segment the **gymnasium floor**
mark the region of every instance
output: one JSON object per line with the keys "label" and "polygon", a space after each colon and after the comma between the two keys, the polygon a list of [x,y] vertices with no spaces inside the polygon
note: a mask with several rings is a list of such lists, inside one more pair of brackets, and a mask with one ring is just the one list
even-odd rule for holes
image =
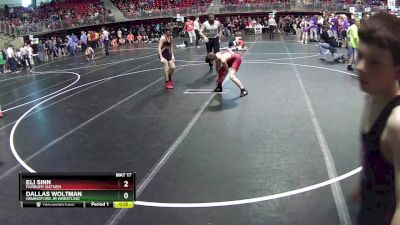
{"label": "gymnasium floor", "polygon": [[[239,89],[228,79],[224,84],[224,93],[217,94],[210,92],[215,86],[215,73],[208,73],[208,65],[204,63],[205,48],[178,49],[175,54],[177,69],[174,76],[175,90],[165,90],[160,61],[156,55],[156,44],[113,48],[108,58],[99,53],[94,61],[88,62],[81,56],[65,58],[37,66],[29,73],[0,76],[0,100],[5,116],[0,122],[0,224],[9,225],[35,224],[54,225],[93,224],[188,225],[241,225],[254,224],[283,225],[288,224],[323,225],[354,224],[358,208],[350,200],[351,187],[356,184],[359,170],[359,126],[363,95],[359,89],[356,75],[346,72],[344,64],[333,64],[319,61],[317,45],[297,43],[293,37],[279,37],[273,41],[261,36],[247,36],[246,41],[250,50],[240,53],[245,57],[237,75],[249,92],[248,96],[239,99]],[[20,208],[18,201],[18,172],[26,172],[27,168],[42,172],[137,172],[138,201],[133,209],[50,209]],[[16,156],[26,163],[25,168],[16,160]]]}

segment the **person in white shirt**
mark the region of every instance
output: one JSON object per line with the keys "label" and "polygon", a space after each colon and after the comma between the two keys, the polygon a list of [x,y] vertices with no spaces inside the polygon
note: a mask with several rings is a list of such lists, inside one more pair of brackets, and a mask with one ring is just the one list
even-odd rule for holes
{"label": "person in white shirt", "polygon": [[109,33],[103,26],[102,30],[103,38],[104,38],[103,43],[104,41],[104,47],[106,54],[106,56],[109,56]]}
{"label": "person in white shirt", "polygon": [[[207,50],[207,54],[212,52],[216,53],[220,52],[220,39],[222,36],[222,29],[223,31],[221,24],[218,20],[215,20],[215,16],[213,14],[209,14],[209,16],[208,20],[203,23],[200,30],[200,34],[203,38],[206,44]],[[213,69],[213,65],[212,61],[209,61],[210,73]]]}
{"label": "person in white shirt", "polygon": [[15,58],[15,54],[13,49],[12,47],[14,46],[10,45],[7,49],[6,52],[7,56],[7,60],[9,64],[11,72],[13,73],[17,72],[17,62]]}
{"label": "person in white shirt", "polygon": [[118,40],[122,38],[122,31],[119,29],[117,32],[118,41],[120,41]]}
{"label": "person in white shirt", "polygon": [[31,64],[32,65],[34,65],[35,64],[33,58],[33,49],[29,43],[28,46],[28,57]]}
{"label": "person in white shirt", "polygon": [[277,26],[277,25],[276,21],[272,15],[270,15],[269,18],[268,22],[269,32],[269,39],[274,39],[274,33]]}
{"label": "person in white shirt", "polygon": [[32,68],[29,58],[29,52],[27,44],[26,44],[22,47],[21,47],[20,51],[21,57],[21,61],[24,68],[26,68],[27,63],[28,64],[30,69],[32,69]]}
{"label": "person in white shirt", "polygon": [[194,22],[193,21],[194,26],[194,29],[196,37],[196,44],[197,48],[200,48],[199,42],[200,36],[200,32],[199,34],[200,28],[199,19],[197,16]]}

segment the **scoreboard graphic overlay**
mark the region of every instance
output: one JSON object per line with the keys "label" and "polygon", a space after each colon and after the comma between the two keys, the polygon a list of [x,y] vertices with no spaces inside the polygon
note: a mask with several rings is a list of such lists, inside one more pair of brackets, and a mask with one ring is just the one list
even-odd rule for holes
{"label": "scoreboard graphic overlay", "polygon": [[97,207],[132,208],[136,197],[136,182],[135,184],[136,173],[127,173],[47,173],[19,173],[19,200],[22,207],[33,207],[37,208],[44,207],[80,207],[82,208]]}

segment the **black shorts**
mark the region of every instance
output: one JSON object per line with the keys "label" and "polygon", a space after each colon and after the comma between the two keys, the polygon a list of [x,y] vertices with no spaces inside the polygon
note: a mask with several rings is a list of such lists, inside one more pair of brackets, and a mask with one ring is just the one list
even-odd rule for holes
{"label": "black shorts", "polygon": [[163,59],[164,57],[167,61],[171,61],[172,59],[172,55],[169,49],[164,49],[162,52]]}
{"label": "black shorts", "polygon": [[206,44],[207,53],[211,53],[213,49],[214,51],[214,53],[220,52],[220,50],[219,37],[215,38],[209,38],[209,42],[207,43]]}

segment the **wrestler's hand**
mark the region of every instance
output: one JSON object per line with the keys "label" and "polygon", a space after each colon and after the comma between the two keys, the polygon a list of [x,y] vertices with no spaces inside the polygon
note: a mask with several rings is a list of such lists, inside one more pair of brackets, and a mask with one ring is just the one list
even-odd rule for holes
{"label": "wrestler's hand", "polygon": [[206,36],[204,39],[205,43],[208,43],[209,41],[209,40]]}
{"label": "wrestler's hand", "polygon": [[166,59],[162,57],[160,61],[162,62],[160,63],[167,63],[167,60]]}
{"label": "wrestler's hand", "polygon": [[174,62],[175,60],[175,58],[173,54],[172,57],[171,57]]}

